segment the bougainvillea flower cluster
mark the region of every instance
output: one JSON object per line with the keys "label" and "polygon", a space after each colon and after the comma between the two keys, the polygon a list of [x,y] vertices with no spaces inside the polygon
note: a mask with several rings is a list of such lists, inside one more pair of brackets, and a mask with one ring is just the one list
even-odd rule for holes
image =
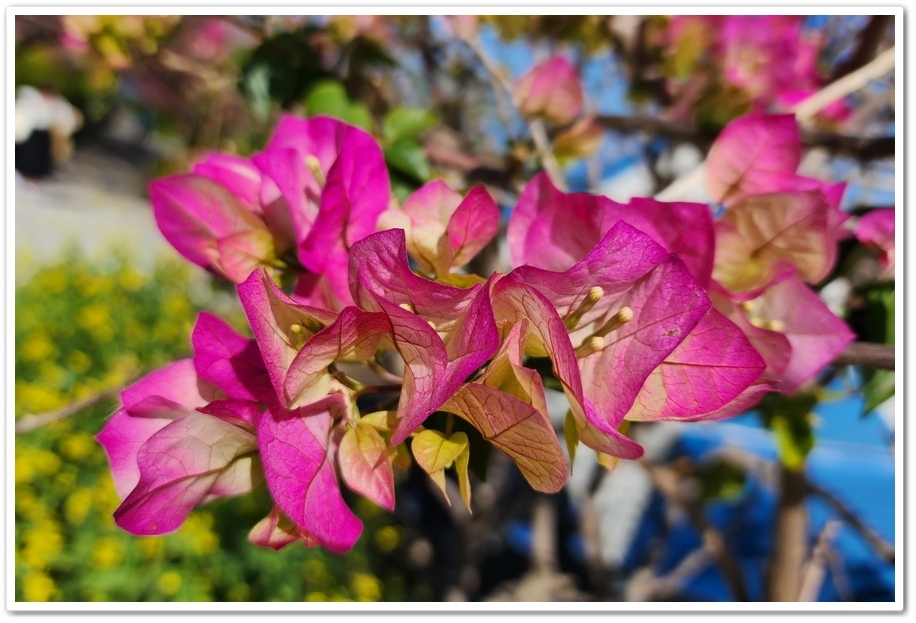
{"label": "bougainvillea flower cluster", "polygon": [[[606,457],[637,459],[643,449],[626,435],[626,421],[709,420],[733,416],[753,406],[767,390],[790,391],[809,379],[849,340],[850,333],[809,287],[831,269],[844,218],[837,208],[841,189],[796,175],[798,142],[791,118],[759,116],[741,120],[725,132],[710,156],[710,193],[727,208],[719,220],[707,204],[634,198],[623,204],[599,195],[560,192],[543,173],[534,177],[522,193],[507,225],[512,270],[488,275],[469,274],[464,267],[500,232],[500,208],[482,186],[463,194],[438,180],[422,186],[400,204],[393,200],[382,152],[371,135],[333,119],[284,116],[264,150],[248,158],[224,154],[206,156],[188,173],[164,178],[150,184],[155,217],[166,239],[188,260],[233,283],[250,327],[250,338],[209,312],[200,315],[191,335],[193,356],[154,372],[122,392],[122,406],[100,434],[123,502],[114,514],[117,524],[133,534],[154,535],[175,530],[198,504],[266,488],[273,502],[248,535],[253,543],[277,549],[296,541],[346,553],[359,538],[363,524],[345,502],[345,489],[389,510],[395,508],[397,472],[413,462],[447,495],[446,473],[453,470],[462,502],[472,508],[469,430],[511,458],[534,490],[553,493],[565,486],[578,442]],[[569,407],[559,436],[547,407],[547,383],[562,389]]]}

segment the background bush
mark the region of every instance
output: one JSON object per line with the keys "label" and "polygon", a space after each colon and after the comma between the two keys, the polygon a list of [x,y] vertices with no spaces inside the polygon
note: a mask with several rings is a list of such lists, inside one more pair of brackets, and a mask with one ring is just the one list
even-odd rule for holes
{"label": "background bush", "polygon": [[[278,553],[249,544],[246,531],[269,510],[267,496],[221,500],[194,512],[178,532],[161,537],[135,537],[116,527],[111,515],[119,503],[102,448],[93,438],[118,404],[113,397],[45,426],[15,436],[15,599],[29,601],[256,601],[403,600],[432,598],[421,581],[405,576],[402,529],[390,523],[388,515],[363,500],[354,507],[366,524],[366,535],[347,558],[293,544]],[[138,376],[191,353],[189,337],[197,312],[207,308],[229,316],[240,330],[246,330],[240,309],[223,309],[207,282],[192,278],[191,268],[176,260],[160,261],[148,275],[132,265],[124,253],[113,253],[108,259],[92,262],[69,250],[59,263],[38,269],[15,290],[15,418],[50,412],[103,391],[122,387]]]}

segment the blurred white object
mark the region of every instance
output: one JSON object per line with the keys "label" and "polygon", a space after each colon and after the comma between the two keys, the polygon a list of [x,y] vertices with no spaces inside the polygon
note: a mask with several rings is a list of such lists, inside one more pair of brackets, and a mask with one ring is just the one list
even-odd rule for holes
{"label": "blurred white object", "polygon": [[64,162],[72,156],[73,148],[72,135],[82,126],[83,117],[80,111],[59,95],[43,92],[31,86],[23,85],[17,89],[15,105],[15,116],[16,168],[26,176],[42,176],[50,172],[54,165]]}

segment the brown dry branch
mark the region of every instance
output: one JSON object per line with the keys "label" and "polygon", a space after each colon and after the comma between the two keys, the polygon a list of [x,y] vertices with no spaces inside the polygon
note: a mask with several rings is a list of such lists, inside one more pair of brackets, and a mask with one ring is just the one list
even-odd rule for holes
{"label": "brown dry branch", "polygon": [[830,544],[835,538],[841,526],[841,522],[832,519],[826,523],[819,536],[811,557],[806,566],[798,596],[798,602],[809,602],[816,601],[826,575],[826,566],[829,556]]}
{"label": "brown dry branch", "polygon": [[804,503],[807,490],[807,482],[803,467],[792,468],[780,463],[778,467],[779,471],[779,492],[775,523],[775,537],[774,552],[768,572],[766,584],[766,597],[769,602],[784,602],[797,601],[799,587],[802,581],[802,569],[807,556],[808,526],[808,514]]}
{"label": "brown dry branch", "polygon": [[62,419],[69,417],[101,402],[114,398],[122,391],[123,387],[117,387],[104,390],[91,395],[56,410],[39,414],[27,414],[17,421],[14,429],[16,434],[23,434]]}
{"label": "brown dry branch", "polygon": [[[566,190],[565,179],[551,149],[546,129],[542,122],[538,119],[528,120],[528,126],[537,153],[543,167],[553,183],[559,190]],[[514,88],[503,69],[492,59],[478,42],[469,36],[460,38],[474,53],[490,75],[495,86],[507,94],[510,101],[514,101],[513,96]]]}
{"label": "brown dry branch", "polygon": [[891,345],[865,342],[852,342],[837,358],[834,363],[838,365],[858,365],[866,367],[893,370],[895,366],[895,347]]}
{"label": "brown dry branch", "polygon": [[685,495],[682,481],[676,470],[670,467],[653,464],[641,459],[640,463],[646,469],[655,487],[670,501],[685,512],[690,523],[701,535],[704,549],[720,569],[731,590],[735,601],[748,601],[748,594],[738,561],[728,549],[722,534],[708,522],[700,502]]}

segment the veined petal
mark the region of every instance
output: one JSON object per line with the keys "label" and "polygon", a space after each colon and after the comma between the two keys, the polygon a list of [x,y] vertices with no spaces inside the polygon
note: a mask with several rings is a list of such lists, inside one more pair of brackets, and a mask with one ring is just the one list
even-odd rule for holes
{"label": "veined petal", "polygon": [[521,317],[511,328],[503,340],[499,349],[476,382],[478,382],[503,391],[527,403],[548,417],[545,391],[541,376],[534,370],[523,366],[526,339],[530,330],[530,321],[525,317]]}
{"label": "veined petal", "polygon": [[464,418],[477,428],[485,439],[512,458],[530,485],[537,491],[552,493],[559,491],[567,481],[569,470],[568,463],[551,424],[546,415],[533,406],[509,394],[489,386],[473,382],[461,386],[455,394],[447,400],[442,409]]}
{"label": "veined petal", "polygon": [[467,194],[450,218],[447,225],[448,242],[451,252],[451,267],[463,266],[476,256],[498,233],[500,216],[499,209],[496,203],[483,186],[474,186]]}
{"label": "veined petal", "polygon": [[583,103],[583,88],[575,68],[570,62],[561,56],[555,56],[538,64],[521,77],[515,85],[514,98],[522,114],[526,116],[542,116],[553,123],[564,124],[576,118],[581,111]]}
{"label": "veined petal", "polygon": [[791,358],[781,377],[776,389],[782,393],[792,393],[835,359],[856,337],[845,323],[833,313],[815,291],[797,278],[791,278],[771,287],[760,297],[752,301],[754,314],[765,321],[776,324],[779,331],[785,335],[791,346]]}
{"label": "veined petal", "polygon": [[801,160],[801,146],[799,129],[794,115],[773,115],[751,114],[731,121],[717,138],[710,150],[706,163],[706,173],[707,187],[714,200],[729,203],[741,195],[752,194],[769,191],[772,178],[796,173]]}
{"label": "veined petal", "polygon": [[191,338],[194,351],[194,369],[201,378],[213,383],[233,399],[258,402],[272,402],[276,398],[263,360],[255,342],[237,333],[228,322],[209,312],[201,312],[193,329]]}
{"label": "veined petal", "polygon": [[345,273],[348,264],[332,261],[334,257],[345,256],[353,244],[376,230],[377,219],[388,207],[390,195],[390,184],[381,149],[372,137],[358,129],[350,128],[347,132],[351,139],[341,145],[340,153],[328,172],[327,179],[321,194],[320,208],[314,224],[306,239],[301,243],[299,255],[304,265],[314,272],[322,273],[332,266],[341,266]]}
{"label": "veined petal", "polygon": [[622,221],[643,232],[669,252],[681,258],[701,285],[707,285],[711,276],[714,257],[714,235],[712,213],[707,205],[693,202],[663,202],[648,198],[632,198],[629,204],[622,204],[603,196],[584,193],[564,193],[556,189],[546,174],[540,173],[528,182],[509,221],[508,238],[512,261],[516,266],[527,265],[554,271],[565,271],[585,257],[617,221]]}
{"label": "veined petal", "polygon": [[216,250],[218,254],[218,266],[221,273],[234,283],[241,283],[257,268],[275,256],[274,238],[266,229],[256,229],[230,235],[216,240]]}
{"label": "veined petal", "polygon": [[324,547],[333,552],[344,553],[353,547],[362,530],[362,523],[352,512],[343,500],[334,467],[336,448],[331,436],[333,421],[347,411],[346,401],[339,393],[299,409],[289,410],[273,407],[259,420],[258,441],[268,489],[280,509],[298,526],[316,538]]}
{"label": "veined petal", "polygon": [[163,534],[177,529],[195,506],[217,497],[242,494],[252,488],[253,459],[256,449],[255,436],[237,427],[207,415],[192,413],[170,423],[154,434],[138,451],[137,458],[140,474],[138,483],[114,514],[116,523],[132,534],[147,535]]}
{"label": "veined petal", "polygon": [[202,413],[207,414],[237,426],[254,430],[263,408],[261,404],[247,400],[228,399],[214,401],[196,410]]}
{"label": "veined petal", "polygon": [[136,486],[140,478],[140,471],[137,461],[137,454],[141,447],[157,432],[182,414],[175,413],[170,417],[132,417],[123,409],[119,409],[107,422],[96,438],[103,447],[108,457],[114,483],[117,491],[123,501]]}
{"label": "veined petal", "polygon": [[262,181],[260,170],[247,158],[231,154],[221,153],[212,153],[203,158],[193,166],[192,172],[215,181],[230,191],[233,195],[239,199],[254,213],[260,213],[260,206],[259,201]]}
{"label": "veined petal", "polygon": [[704,415],[726,416],[720,410],[741,395],[764,371],[766,364],[739,328],[715,309],[711,310],[662,363],[651,372],[625,418],[633,420],[676,420],[683,421],[706,419]]}
{"label": "veined petal", "polygon": [[174,419],[179,414],[189,413],[213,400],[221,398],[225,396],[213,383],[198,377],[193,360],[184,359],[172,363],[147,375],[121,392],[121,399],[125,412],[132,417],[143,418],[159,418]]}
{"label": "veined petal", "polygon": [[728,252],[722,246],[733,242],[732,237],[724,236],[717,239],[717,262],[714,278],[729,290],[736,293],[763,289],[778,278],[786,264],[791,264],[802,278],[810,282],[817,282],[824,278],[834,265],[836,256],[836,241],[827,212],[832,209],[819,191],[801,191],[789,193],[771,193],[748,196],[738,199],[721,219],[739,234],[743,251],[757,267],[750,274],[758,274],[757,278],[742,277],[739,264],[718,257]]}
{"label": "veined petal", "polygon": [[261,202],[264,206],[265,221],[271,224],[271,229],[277,231],[284,241],[293,241],[297,244],[301,244],[307,236],[317,216],[320,191],[320,187],[295,149],[279,149],[264,150],[251,158],[265,179],[261,193]]}
{"label": "veined petal", "polygon": [[479,284],[467,289],[443,285],[422,278],[409,271],[404,230],[389,230],[373,234],[353,246],[350,259],[351,265],[350,286],[358,305],[368,311],[385,313],[390,321],[393,346],[403,357],[406,369],[398,412],[401,421],[392,438],[392,444],[399,444],[450,396],[468,375],[484,363],[498,347],[498,338],[486,290]]}
{"label": "veined petal", "polygon": [[509,220],[507,234],[510,256],[513,266],[528,265],[549,270],[562,271],[571,267],[590,251],[601,238],[603,217],[599,196],[582,193],[564,193],[557,189],[546,174],[540,172],[530,180],[522,192]]}
{"label": "veined petal", "polygon": [[278,550],[298,540],[303,541],[307,547],[318,545],[317,541],[304,530],[292,522],[275,504],[268,515],[258,522],[250,531],[248,537],[249,541],[260,546]]}
{"label": "veined petal", "polygon": [[405,231],[407,250],[417,262],[421,270],[430,275],[441,275],[449,273],[450,257],[442,253],[446,250],[440,243],[445,235],[449,220],[462,201],[461,195],[452,189],[443,180],[435,180],[425,184],[411,194],[404,202],[400,210],[387,211],[379,223],[380,228],[387,229],[401,226]]}
{"label": "veined petal", "polygon": [[739,304],[735,302],[729,294],[714,282],[714,287],[710,289],[709,293],[716,309],[738,326],[747,337],[754,348],[763,358],[767,366],[766,371],[767,378],[778,378],[785,371],[791,357],[791,346],[786,336],[778,331],[766,328],[764,325],[777,326],[770,321],[757,317],[753,310],[756,305],[753,301],[746,301]]}
{"label": "veined petal", "polygon": [[220,263],[220,253],[216,245],[219,239],[258,230],[266,230],[265,225],[234,196],[227,189],[210,179],[196,174],[182,174],[155,180],[149,184],[149,193],[154,215],[159,229],[172,246],[188,260],[202,267],[224,276]]}
{"label": "veined petal", "polygon": [[391,346],[392,326],[386,314],[379,312],[365,312],[355,307],[346,307],[332,324],[318,332],[307,341],[292,361],[285,382],[285,394],[289,399],[286,407],[293,408],[311,403],[327,395],[331,384],[329,366],[337,360],[356,361],[367,361],[374,357],[382,341]]}
{"label": "veined petal", "polygon": [[287,372],[301,345],[312,335],[326,325],[332,323],[336,317],[334,313],[298,304],[283,293],[264,269],[257,270],[243,283],[237,286],[239,297],[248,319],[272,384],[279,400],[284,403],[288,401],[284,387]]}
{"label": "veined petal", "polygon": [[632,310],[632,319],[601,337],[601,347],[591,354],[584,354],[576,361],[585,395],[594,402],[602,420],[590,422],[605,432],[616,430],[649,374],[665,359],[696,325],[712,305],[708,297],[680,260],[672,256],[647,235],[622,222],[617,222],[583,259],[565,272],[553,272],[526,266],[515,269],[507,278],[526,284],[540,292],[562,316],[571,316],[593,289],[600,289],[601,297],[580,319],[571,332],[572,344],[587,340],[624,308]]}

